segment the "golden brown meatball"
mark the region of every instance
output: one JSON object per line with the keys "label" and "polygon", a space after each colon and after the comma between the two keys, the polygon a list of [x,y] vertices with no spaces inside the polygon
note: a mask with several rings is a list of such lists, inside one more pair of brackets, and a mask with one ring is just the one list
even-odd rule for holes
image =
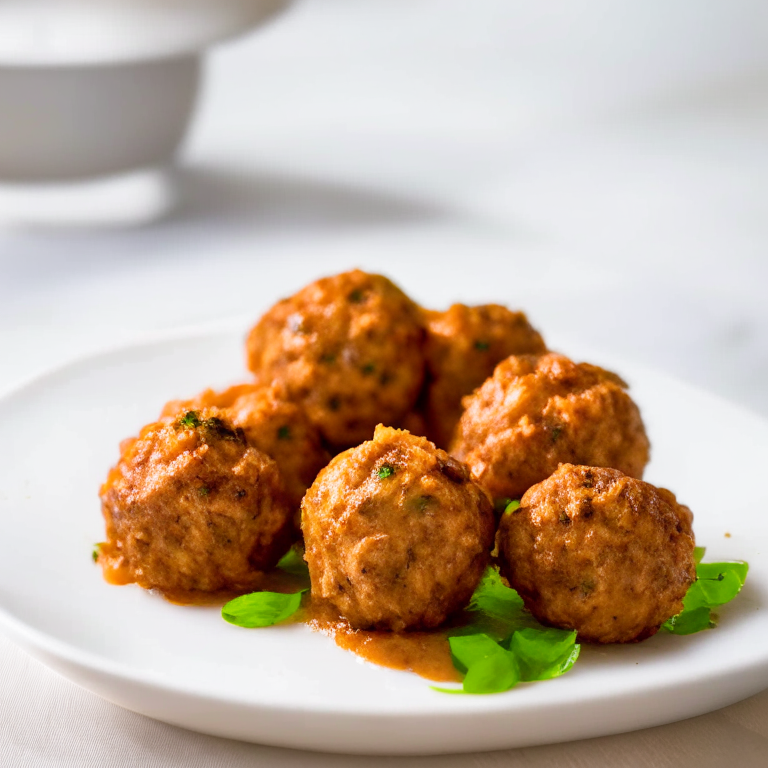
{"label": "golden brown meatball", "polygon": [[248,364],[261,384],[277,384],[288,399],[302,404],[311,422],[317,426],[325,440],[338,450],[370,438],[378,422],[396,423],[414,406],[423,378],[423,326],[416,305],[398,288],[384,277],[356,270],[319,280],[272,307],[250,332],[247,344]]}
{"label": "golden brown meatball", "polygon": [[577,631],[580,639],[587,642],[608,643],[639,641],[653,635],[664,621],[683,610],[682,599],[696,576],[693,554],[692,514],[688,508],[678,504],[673,494],[614,470],[564,464],[547,480],[527,490],[517,511],[503,514],[498,536],[501,571],[524,600],[527,608],[543,623]]}
{"label": "golden brown meatball", "polygon": [[489,377],[498,363],[511,355],[544,353],[545,345],[541,336],[529,323],[524,313],[511,311],[500,305],[467,306],[462,304],[455,304],[444,312],[425,311],[427,336],[425,347],[428,377],[424,410],[429,427],[429,437],[441,446],[448,446],[462,413],[462,398],[471,393]]}
{"label": "golden brown meatball", "polygon": [[212,408],[180,415],[176,421],[165,420],[145,427],[138,438],[124,442],[120,460],[101,489],[102,507],[106,523],[109,551],[122,557],[136,582],[146,588],[158,588],[165,591],[192,590],[249,589],[260,571],[273,567],[291,543],[291,512],[276,462],[246,443],[243,434],[223,418],[223,412]]}
{"label": "golden brown meatball", "polygon": [[300,406],[280,398],[274,389],[251,384],[232,386],[220,392],[209,389],[191,400],[170,402],[163,408],[162,417],[175,417],[181,412],[210,407],[226,408],[226,416],[236,428],[242,428],[248,443],[276,461],[283,477],[291,506],[298,511],[304,493],[314,480],[320,469],[328,463],[330,456],[322,444],[318,431],[312,426]]}
{"label": "golden brown meatball", "polygon": [[464,400],[465,411],[460,421],[451,453],[469,465],[473,477],[495,498],[519,499],[528,488],[549,476],[561,462],[614,468],[639,479],[649,458],[649,444],[638,408],[626,392],[627,385],[615,374],[585,363],[577,364],[562,355],[549,353],[539,356],[513,356],[499,364],[491,377],[475,393]]}
{"label": "golden brown meatball", "polygon": [[373,439],[336,457],[320,474],[304,498],[302,522],[313,597],[330,602],[354,627],[398,630],[436,627],[468,602],[488,562],[495,526],[490,499],[470,478],[466,467],[424,439],[396,429],[378,426]]}

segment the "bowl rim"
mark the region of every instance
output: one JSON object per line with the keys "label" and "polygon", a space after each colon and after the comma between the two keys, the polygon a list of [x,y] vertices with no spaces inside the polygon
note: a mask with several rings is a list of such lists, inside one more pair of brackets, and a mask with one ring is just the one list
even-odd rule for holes
{"label": "bowl rim", "polygon": [[17,0],[0,4],[0,69],[77,67],[126,64],[191,55],[219,42],[244,34],[268,21],[291,6],[295,0],[166,0],[116,0],[106,3],[83,0],[43,0],[33,3]]}

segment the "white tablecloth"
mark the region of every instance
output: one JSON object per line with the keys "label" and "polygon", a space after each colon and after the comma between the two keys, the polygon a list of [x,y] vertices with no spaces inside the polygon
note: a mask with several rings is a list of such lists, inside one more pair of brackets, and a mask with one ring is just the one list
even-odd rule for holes
{"label": "white tablecloth", "polygon": [[[174,216],[144,229],[54,232],[0,229],[0,390],[72,357],[151,331],[253,314],[248,289],[264,260],[316,258],[319,270],[334,259],[354,263],[357,253],[379,253],[384,271],[387,248],[446,263],[460,275],[462,258],[476,249],[515,265],[528,312],[543,331],[589,339],[590,344],[651,364],[768,415],[768,258],[768,107],[768,56],[764,5],[756,0],[705,8],[694,2],[527,4],[510,0],[430,0],[400,5],[382,0],[308,1],[262,34],[239,42],[213,55],[201,110],[177,174],[182,203]],[[0,638],[0,765],[12,768],[52,766],[429,766],[707,766],[768,764],[768,692],[703,717],[640,732],[562,745],[469,756],[402,759],[322,756],[223,741],[163,725],[113,706],[63,680]],[[209,291],[212,275],[232,275],[226,291]]]}

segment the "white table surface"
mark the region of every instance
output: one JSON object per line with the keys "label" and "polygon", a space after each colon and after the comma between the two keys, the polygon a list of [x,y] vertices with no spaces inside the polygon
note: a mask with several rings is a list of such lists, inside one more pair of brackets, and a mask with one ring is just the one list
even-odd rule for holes
{"label": "white table surface", "polygon": [[[458,286],[473,257],[511,263],[520,279],[472,300],[512,297],[546,333],[589,339],[592,345],[660,368],[768,415],[768,11],[760,0],[706,7],[692,1],[527,3],[516,0],[434,0],[397,4],[387,0],[306,0],[273,27],[214,53],[198,118],[176,172],[182,202],[174,216],[143,229],[40,231],[0,228],[0,391],[67,359],[154,331],[211,322],[230,316],[256,317],[248,293],[265,260],[281,259],[317,273],[361,262],[386,265],[387,253],[412,254],[423,275],[429,267],[454,270]],[[567,744],[471,756],[400,759],[323,756],[244,744],[193,734],[122,710],[61,679],[0,637],[0,766],[207,766],[478,766],[743,766],[768,765],[768,692],[709,715],[645,731]]]}

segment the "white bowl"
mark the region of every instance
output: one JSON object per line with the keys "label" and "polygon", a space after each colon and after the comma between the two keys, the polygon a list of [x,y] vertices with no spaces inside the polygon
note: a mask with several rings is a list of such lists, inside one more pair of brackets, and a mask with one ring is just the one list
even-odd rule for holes
{"label": "white bowl", "polygon": [[288,5],[291,0],[7,0],[0,7],[0,182],[26,183],[102,177],[160,165],[170,161],[189,126],[198,92],[202,50],[224,38],[251,30]]}

